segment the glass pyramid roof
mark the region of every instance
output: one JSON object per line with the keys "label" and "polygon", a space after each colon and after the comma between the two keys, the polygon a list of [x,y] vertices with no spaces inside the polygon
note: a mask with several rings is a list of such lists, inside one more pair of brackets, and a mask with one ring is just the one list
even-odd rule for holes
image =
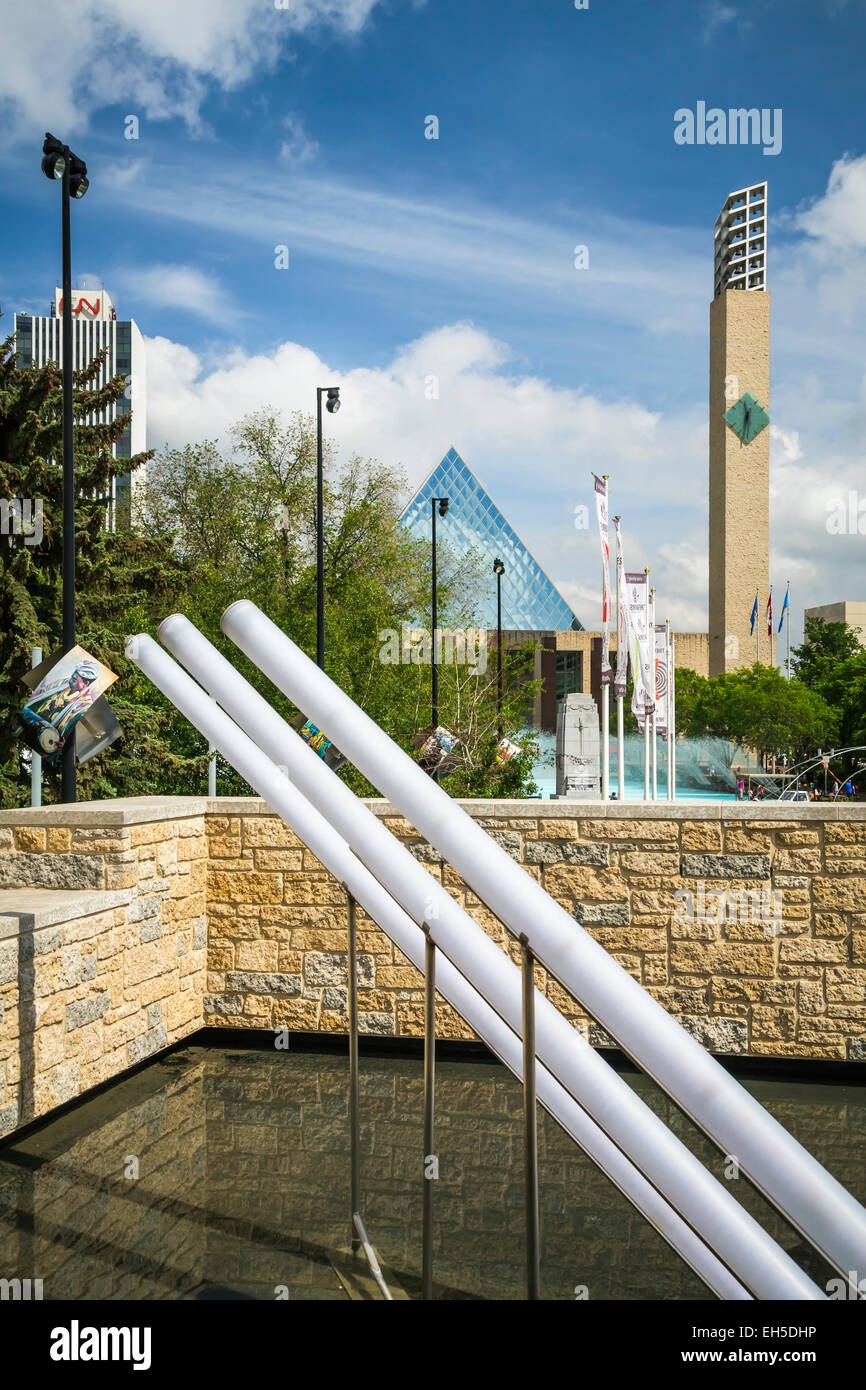
{"label": "glass pyramid roof", "polygon": [[449,512],[437,525],[437,540],[444,540],[454,551],[463,552],[473,548],[490,554],[490,592],[479,594],[477,607],[479,623],[489,629],[496,628],[496,589],[492,566],[495,556],[501,558],[505,567],[502,579],[502,625],[505,630],[552,631],[582,627],[571,609],[455,449],[451,448],[415,494],[402,513],[401,521],[417,538],[431,541],[431,497],[449,497]]}

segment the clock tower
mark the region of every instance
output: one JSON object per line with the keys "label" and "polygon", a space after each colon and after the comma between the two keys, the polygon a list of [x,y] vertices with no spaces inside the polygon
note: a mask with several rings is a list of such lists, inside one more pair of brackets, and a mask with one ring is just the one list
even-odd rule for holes
{"label": "clock tower", "polygon": [[[769,589],[769,473],[770,299],[766,286],[766,182],[730,194],[715,224],[714,298],[710,307],[709,481],[709,672],[712,677],[759,661],[769,664],[770,652],[766,626],[766,606]],[[758,609],[754,632],[750,632],[750,620],[757,593]]]}

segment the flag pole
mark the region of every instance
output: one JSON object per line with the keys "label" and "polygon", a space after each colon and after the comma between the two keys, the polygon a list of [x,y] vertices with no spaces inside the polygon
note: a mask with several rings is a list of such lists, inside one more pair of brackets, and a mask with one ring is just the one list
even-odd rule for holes
{"label": "flag pole", "polygon": [[[624,696],[620,693],[616,698],[617,712],[617,797],[619,801],[624,800]],[[620,604],[621,572],[620,556],[621,546],[619,535],[619,523],[621,519],[618,515],[615,519],[617,538],[616,584],[617,592],[617,672],[619,672],[622,659],[621,647],[622,639],[622,628]]]}
{"label": "flag pole", "polygon": [[773,635],[772,631],[773,625],[773,613],[772,602],[773,586],[771,583],[769,587],[768,612],[768,630],[769,652],[769,666],[773,667]]}
{"label": "flag pole", "polygon": [[673,770],[673,737],[671,737],[670,718],[670,683],[671,679],[670,666],[670,620],[668,616],[664,621],[664,669],[667,675],[667,680],[664,686],[664,722],[667,726],[667,801],[673,801],[674,797]]}
{"label": "flag pole", "polygon": [[602,710],[601,714],[602,730],[602,798],[606,803],[610,797],[610,774],[609,719],[609,684],[605,683],[602,687]]}
{"label": "flag pole", "polygon": [[[644,800],[648,801],[650,797],[650,719],[647,707],[648,691],[644,690]],[[646,577],[645,612],[646,616],[645,627],[649,629],[649,587],[648,583],[649,567],[645,567]]]}
{"label": "flag pole", "polygon": [[786,628],[787,650],[786,657],[787,677],[790,681],[791,676],[790,665],[790,606],[789,593],[790,581],[787,581],[786,601],[787,615]]}
{"label": "flag pole", "polygon": [[[610,798],[610,789],[609,682],[604,681],[605,672],[602,670],[602,710],[601,714],[602,734],[602,799],[606,804]],[[609,540],[608,538],[607,572],[604,577],[603,601],[606,605],[604,619],[608,633],[610,624],[609,601]],[[605,524],[607,528],[608,506],[608,475],[602,475],[605,491]],[[608,639],[608,665],[609,663],[609,636]]]}
{"label": "flag pole", "polygon": [[676,718],[675,695],[675,634],[671,632],[670,641],[669,696],[670,702],[669,707],[670,713],[668,734],[671,769],[672,800],[676,802]]}
{"label": "flag pole", "polygon": [[652,723],[651,738],[652,800],[656,800],[658,795],[657,766],[657,745],[658,743],[656,714],[657,704],[656,662],[655,603],[655,588],[651,592],[651,626],[650,630],[651,644],[651,672],[653,679],[651,719]]}

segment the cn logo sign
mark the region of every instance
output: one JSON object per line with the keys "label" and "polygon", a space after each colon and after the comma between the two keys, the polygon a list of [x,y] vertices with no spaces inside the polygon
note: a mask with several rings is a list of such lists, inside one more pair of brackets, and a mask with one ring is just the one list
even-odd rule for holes
{"label": "cn logo sign", "polygon": [[[97,316],[100,310],[100,298],[96,299],[95,303],[90,301],[81,295],[77,300],[73,299],[71,310],[72,315],[88,312],[93,317]],[[59,307],[61,314],[63,310],[63,300],[61,296]]]}

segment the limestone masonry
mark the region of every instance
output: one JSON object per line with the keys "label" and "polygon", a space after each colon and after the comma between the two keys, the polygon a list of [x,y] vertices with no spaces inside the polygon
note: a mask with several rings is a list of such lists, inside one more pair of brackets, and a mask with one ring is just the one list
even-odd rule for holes
{"label": "limestone masonry", "polygon": [[[347,915],[344,891],[264,803],[254,799],[141,798],[0,813],[0,1135],[11,1131],[206,1025],[333,1032],[346,1031]],[[866,805],[601,804],[525,801],[462,802],[499,843],[705,1046],[717,1053],[866,1061]],[[358,913],[360,1027],[364,1032],[392,1036],[422,1035],[422,977],[369,919]],[[456,873],[385,801],[367,803],[515,961],[520,948]],[[598,1045],[611,1041],[540,968],[539,986]],[[439,1036],[465,1039],[473,1035],[443,1002],[438,1013]]]}

